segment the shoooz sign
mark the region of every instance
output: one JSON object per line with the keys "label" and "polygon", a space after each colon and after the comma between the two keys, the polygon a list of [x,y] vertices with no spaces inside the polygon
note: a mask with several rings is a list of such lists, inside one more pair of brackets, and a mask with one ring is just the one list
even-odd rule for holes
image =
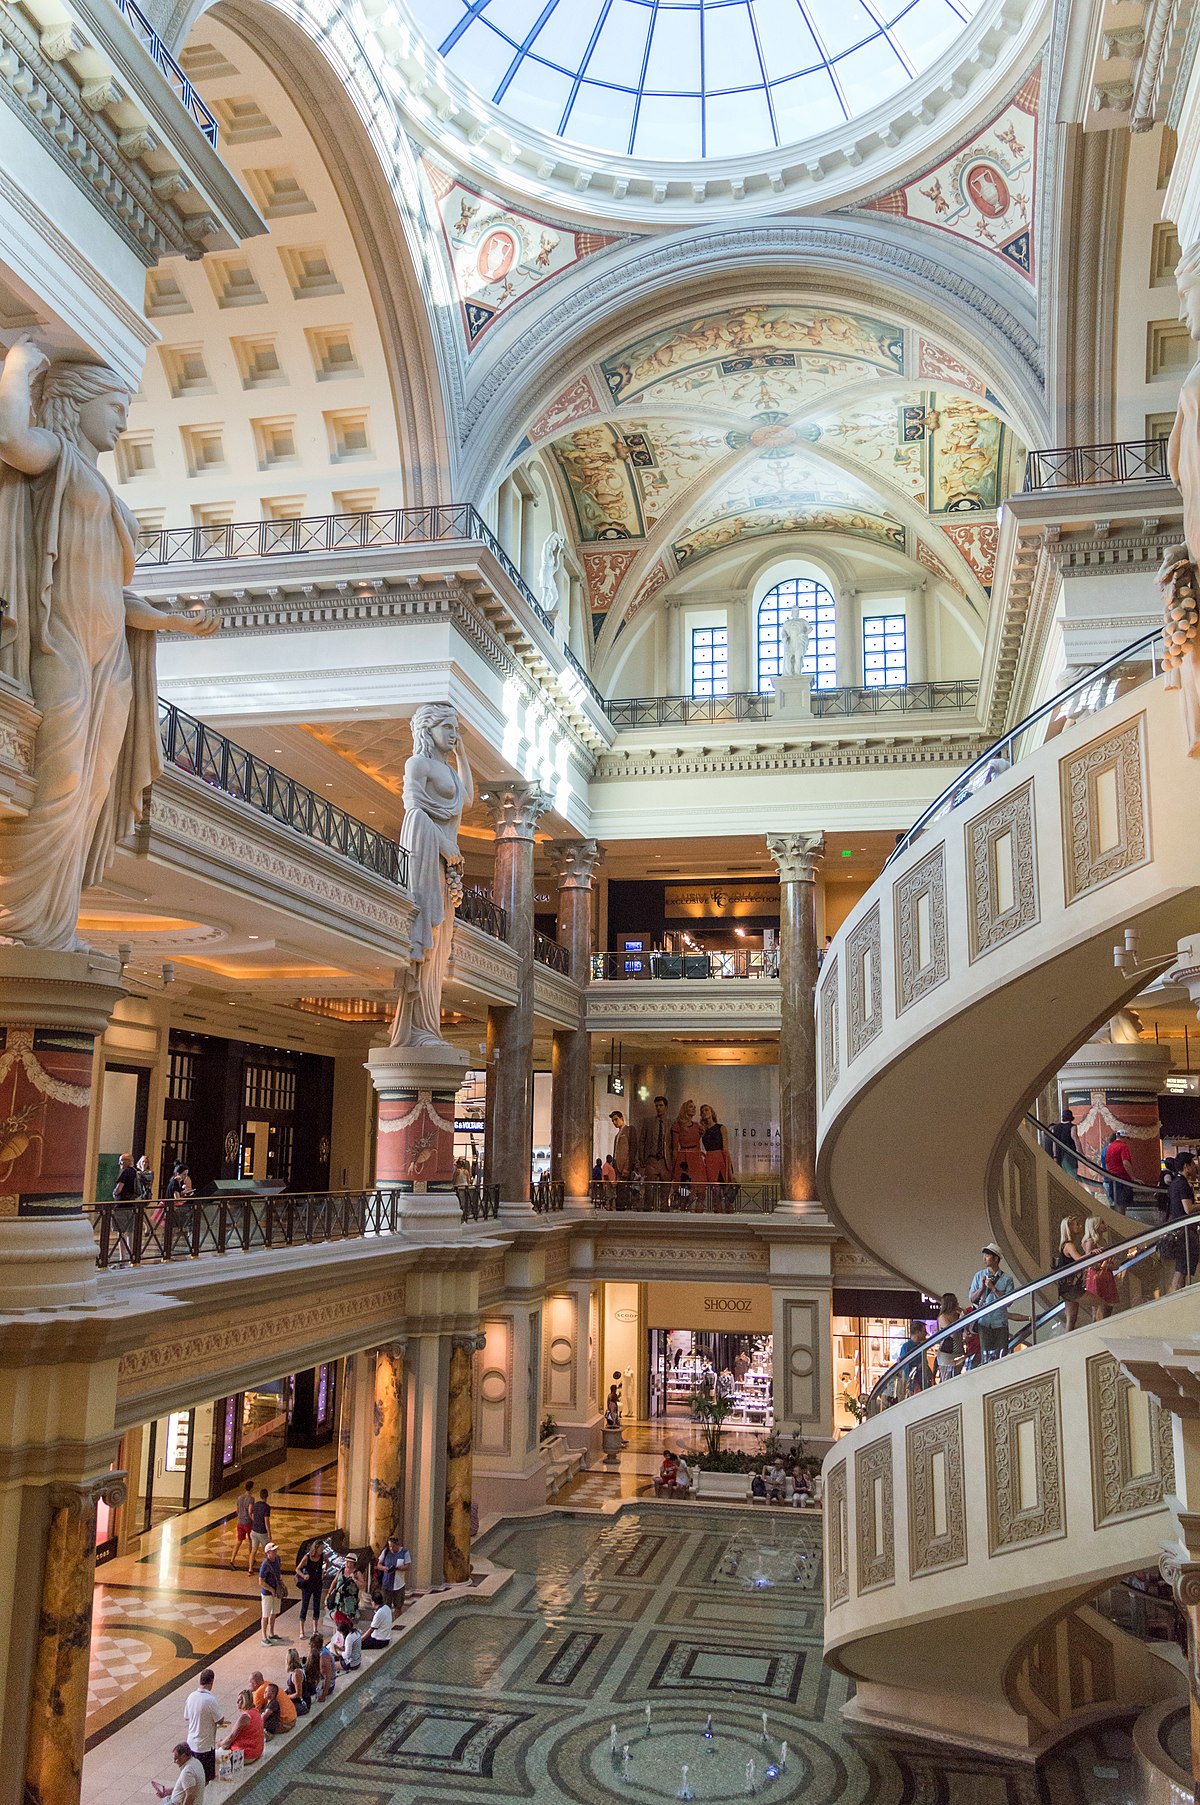
{"label": "shoooz sign", "polygon": [[652,1281],[646,1285],[646,1324],[649,1328],[771,1333],[771,1294],[768,1286],[731,1286],[713,1282],[695,1283]]}

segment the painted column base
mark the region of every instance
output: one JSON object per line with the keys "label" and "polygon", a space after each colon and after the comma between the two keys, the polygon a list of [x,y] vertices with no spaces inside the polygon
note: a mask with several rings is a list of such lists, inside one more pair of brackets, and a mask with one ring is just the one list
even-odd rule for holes
{"label": "painted column base", "polygon": [[381,1188],[395,1187],[401,1194],[401,1220],[408,1230],[441,1236],[461,1231],[461,1209],[453,1187],[455,1098],[470,1060],[460,1049],[444,1045],[407,1048],[371,1048],[366,1065],[379,1098],[375,1183]]}
{"label": "painted column base", "polygon": [[97,1293],[96,1240],[89,1219],[81,1214],[57,1217],[0,1218],[0,1311],[59,1308],[94,1302]]}

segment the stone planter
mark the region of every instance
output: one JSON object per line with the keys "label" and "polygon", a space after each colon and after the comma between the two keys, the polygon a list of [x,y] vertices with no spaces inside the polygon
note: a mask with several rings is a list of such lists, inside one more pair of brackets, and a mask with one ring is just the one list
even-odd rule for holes
{"label": "stone planter", "polygon": [[621,1428],[611,1429],[606,1427],[602,1432],[604,1460],[604,1465],[614,1467],[618,1465],[621,1451],[625,1444]]}
{"label": "stone planter", "polygon": [[718,1499],[728,1501],[744,1502],[748,1496],[750,1477],[749,1473],[711,1472],[700,1469],[696,1476],[696,1494],[698,1498]]}

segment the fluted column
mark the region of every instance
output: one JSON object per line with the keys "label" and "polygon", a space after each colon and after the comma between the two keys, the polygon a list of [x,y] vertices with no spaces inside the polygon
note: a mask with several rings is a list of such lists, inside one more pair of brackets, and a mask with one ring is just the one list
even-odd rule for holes
{"label": "fluted column", "polygon": [[32,1693],[25,1773],[25,1805],[79,1805],[82,1777],[95,1568],[96,1512],[98,1501],[119,1505],[126,1497],[126,1474],[110,1472],[79,1484],[52,1484],[48,1491],[49,1520],[39,1610],[29,1628],[36,1631]]}
{"label": "fluted column", "polygon": [[513,1007],[488,1009],[488,1181],[499,1186],[502,1204],[529,1202],[532,1137],[532,1076],[534,948],[534,851],[536,822],[548,804],[538,783],[514,782],[496,786],[484,796],[491,809],[496,833],[493,898],[506,912],[508,943],[517,954],[517,999]]}
{"label": "fluted column", "polygon": [[390,1535],[401,1533],[403,1518],[404,1420],[403,1400],[405,1342],[397,1341],[381,1347],[375,1352],[368,1541],[377,1553],[381,1551]]}
{"label": "fluted column", "polygon": [[471,1574],[471,1519],[474,1412],[473,1381],[473,1356],[484,1347],[485,1337],[478,1333],[452,1336],[450,1352],[447,1415],[445,1514],[443,1548],[443,1573],[448,1584],[468,1581]]}
{"label": "fluted column", "polygon": [[781,1181],[782,1199],[808,1203],[816,1199],[815,1170],[816,1148],[816,1040],[814,998],[818,969],[816,915],[816,877],[824,852],[824,836],[818,832],[767,835],[768,849],[780,873],[780,944],[781,1024],[779,1046]]}
{"label": "fluted column", "polygon": [[[568,1197],[587,1197],[592,1160],[593,1110],[590,1038],[582,1012],[578,1027],[554,1032],[552,1064],[553,1076],[551,1142],[553,1176],[563,1178]],[[592,951],[592,885],[599,852],[598,842],[590,840],[555,842],[548,850],[558,875],[557,941],[569,954],[571,978],[582,987],[589,983]]]}

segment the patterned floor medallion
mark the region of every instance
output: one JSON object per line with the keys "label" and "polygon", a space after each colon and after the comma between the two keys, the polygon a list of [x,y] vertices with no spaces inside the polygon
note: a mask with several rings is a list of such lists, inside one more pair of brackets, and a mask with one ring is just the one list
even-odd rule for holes
{"label": "patterned floor medallion", "polygon": [[[819,1523],[687,1506],[677,1513],[632,1501],[614,1515],[574,1515],[567,1509],[537,1520],[500,1522],[479,1543],[479,1554],[513,1576],[493,1597],[458,1601],[414,1627],[372,1672],[369,1684],[307,1728],[305,1736],[239,1793],[238,1805],[597,1805],[620,1799],[646,1805],[687,1797],[717,1805],[749,1796],[802,1805],[1117,1805],[1129,1775],[1128,1743],[1113,1729],[1080,1740],[1036,1771],[912,1741],[846,1731],[839,1718],[850,1687],[821,1661]],[[1096,1778],[1094,1768],[1107,1759],[1123,1777],[1110,1785]]]}

